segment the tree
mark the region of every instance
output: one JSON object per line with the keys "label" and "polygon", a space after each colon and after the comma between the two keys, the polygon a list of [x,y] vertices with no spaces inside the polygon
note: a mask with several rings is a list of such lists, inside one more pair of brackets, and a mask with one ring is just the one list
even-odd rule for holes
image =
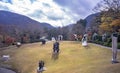
{"label": "tree", "polygon": [[81,20],[77,21],[77,23],[73,25],[73,29],[72,30],[74,34],[83,34],[85,31],[86,24],[86,20],[80,19]]}
{"label": "tree", "polygon": [[[120,12],[120,0],[103,0],[97,4],[94,8],[93,10],[96,11],[101,11],[99,12],[105,11],[111,11]],[[109,12],[109,13],[110,13],[111,12]]]}
{"label": "tree", "polygon": [[120,0],[103,0],[99,3],[98,3],[94,9],[95,10],[99,11],[98,10],[102,13],[101,22],[100,29],[111,32],[111,31],[115,31],[120,29],[115,27],[114,28],[113,24],[114,23],[114,25],[120,25],[120,24],[115,24],[116,22],[119,22],[115,20],[120,20]]}
{"label": "tree", "polygon": [[86,27],[86,20],[80,19],[77,23],[77,24],[81,24],[82,26]]}
{"label": "tree", "polygon": [[111,26],[116,27],[120,27],[120,19],[115,19],[117,20],[112,21]]}
{"label": "tree", "polygon": [[112,26],[114,30],[117,29],[117,30],[120,34],[120,19],[117,19],[111,22],[113,23],[110,24],[111,28]]}
{"label": "tree", "polygon": [[99,24],[99,28],[103,31],[102,32],[108,31],[111,32],[112,30],[110,24],[107,22],[102,23],[100,26]]}

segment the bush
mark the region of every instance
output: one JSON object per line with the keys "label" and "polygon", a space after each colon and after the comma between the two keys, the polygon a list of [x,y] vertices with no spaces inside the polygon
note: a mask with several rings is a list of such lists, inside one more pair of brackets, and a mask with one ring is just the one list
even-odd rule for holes
{"label": "bush", "polygon": [[112,47],[112,43],[110,43],[109,42],[108,47]]}
{"label": "bush", "polygon": [[98,35],[96,36],[98,41],[102,41],[102,36]]}
{"label": "bush", "polygon": [[118,49],[120,49],[120,41],[118,44]]}
{"label": "bush", "polygon": [[104,46],[108,46],[108,43],[106,42],[103,43]]}
{"label": "bush", "polygon": [[120,42],[120,33],[118,36],[118,42]]}
{"label": "bush", "polygon": [[[98,44],[109,47],[112,47],[112,38],[109,36],[107,37],[105,42],[102,41],[102,37],[98,35],[96,39],[97,40],[92,40],[92,43],[94,43]],[[120,35],[119,34],[118,40],[119,44],[118,42],[118,49],[120,49],[120,37],[119,39]]]}

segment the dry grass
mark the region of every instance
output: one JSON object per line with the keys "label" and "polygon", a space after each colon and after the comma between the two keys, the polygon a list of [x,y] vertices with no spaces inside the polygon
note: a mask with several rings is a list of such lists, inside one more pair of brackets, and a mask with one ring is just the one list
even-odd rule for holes
{"label": "dry grass", "polygon": [[[52,49],[53,43],[51,42],[49,42],[45,45],[40,45],[40,43],[27,44],[22,46],[19,48],[13,48],[1,51],[0,50],[0,55],[5,54],[10,54],[11,58],[9,62],[6,64],[11,64],[13,68],[18,70],[22,73],[36,73],[36,68],[37,70],[39,60],[43,60],[45,61],[45,65],[47,69],[47,70],[42,73],[120,73],[120,63],[115,64],[111,64],[111,59],[112,55],[111,50],[102,48],[91,44],[89,44],[89,46],[85,48],[86,47],[82,47],[80,42],[63,41],[65,42],[60,42],[60,51],[59,58],[56,60],[55,60],[51,58],[52,54]],[[118,53],[118,61],[120,61],[120,53]]]}

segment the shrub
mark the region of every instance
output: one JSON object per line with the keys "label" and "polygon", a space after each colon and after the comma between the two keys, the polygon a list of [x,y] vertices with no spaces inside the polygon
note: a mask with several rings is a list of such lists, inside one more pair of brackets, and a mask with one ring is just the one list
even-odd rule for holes
{"label": "shrub", "polygon": [[120,43],[118,43],[118,49],[120,49]]}
{"label": "shrub", "polygon": [[120,42],[120,33],[118,36],[118,42]]}
{"label": "shrub", "polygon": [[108,43],[106,42],[103,43],[104,46],[108,46]]}
{"label": "shrub", "polygon": [[112,43],[110,43],[109,42],[108,47],[112,47]]}

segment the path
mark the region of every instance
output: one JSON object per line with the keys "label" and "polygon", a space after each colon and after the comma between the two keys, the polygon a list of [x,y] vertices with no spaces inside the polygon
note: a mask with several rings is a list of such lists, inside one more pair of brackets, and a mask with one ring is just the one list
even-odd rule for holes
{"label": "path", "polygon": [[13,71],[8,69],[2,68],[0,68],[0,73],[17,73]]}
{"label": "path", "polygon": [[[111,47],[108,47],[97,44],[93,43],[90,44],[92,44],[103,48],[112,49]],[[120,49],[117,50],[120,52]]]}

